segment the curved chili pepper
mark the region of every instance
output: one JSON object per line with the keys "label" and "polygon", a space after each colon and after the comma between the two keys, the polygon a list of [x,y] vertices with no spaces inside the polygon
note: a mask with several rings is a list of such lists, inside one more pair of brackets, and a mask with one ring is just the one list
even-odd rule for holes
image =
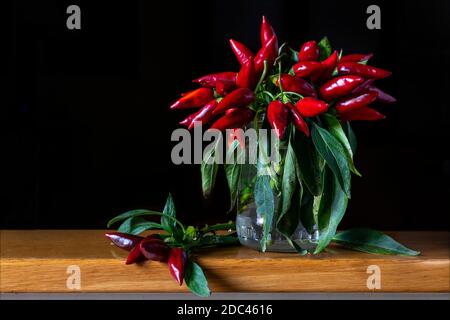
{"label": "curved chili pepper", "polygon": [[384,115],[377,111],[373,109],[366,106],[364,106],[364,107],[357,109],[345,112],[339,113],[339,116],[341,120],[346,121],[372,121],[381,120],[385,118],[385,115]]}
{"label": "curved chili pepper", "polygon": [[146,238],[139,243],[139,247],[140,251],[147,259],[155,261],[166,261],[168,256],[169,248],[164,241],[160,240],[161,239]]}
{"label": "curved chili pepper", "polygon": [[258,51],[254,61],[255,65],[255,69],[258,76],[259,75],[261,74],[264,68],[264,62],[266,59],[268,67],[271,67],[273,64],[278,55],[278,48],[277,39],[275,35]]}
{"label": "curved chili pepper", "polygon": [[338,112],[346,112],[360,108],[365,106],[373,102],[377,99],[378,94],[375,92],[367,92],[360,94],[354,95],[348,98],[345,98],[341,100],[336,103],[335,107]]}
{"label": "curved chili pepper", "polygon": [[290,103],[285,104],[287,105],[290,111],[291,115],[291,120],[295,127],[302,132],[308,137],[310,136],[310,132],[307,124],[303,118],[301,116],[295,107]]}
{"label": "curved chili pepper", "polygon": [[334,99],[339,98],[348,94],[352,92],[359,85],[364,82],[364,78],[359,76],[351,75],[345,75],[347,76],[342,76],[331,79],[320,87],[319,92],[322,99],[328,102]]}
{"label": "curved chili pepper", "polygon": [[302,61],[297,63],[293,66],[293,70],[296,76],[304,78],[312,76],[316,74],[320,74],[322,70],[322,65],[320,62],[314,61]]}
{"label": "curved chili pepper", "polygon": [[367,54],[351,54],[345,55],[341,57],[340,62],[362,62],[367,61],[373,57],[373,54],[371,53]]}
{"label": "curved chili pepper", "polygon": [[351,74],[373,79],[381,79],[390,76],[392,73],[389,71],[382,69],[362,64],[354,62],[344,62],[338,64],[338,74],[341,75]]}
{"label": "curved chili pepper", "polygon": [[201,106],[214,99],[214,94],[212,90],[208,88],[200,88],[187,93],[170,106],[170,109],[184,109],[193,108]]}
{"label": "curved chili pepper", "polygon": [[[275,32],[273,28],[267,20],[265,16],[263,16],[262,19],[262,21],[260,33],[261,45],[263,46],[268,42],[269,42],[272,37],[275,36],[276,39],[276,35]],[[276,45],[278,48],[278,40],[276,40],[277,44]]]}
{"label": "curved chili pepper", "polygon": [[256,73],[254,64],[254,60],[251,56],[247,61],[248,62],[243,65],[242,66],[238,74],[237,73],[236,83],[238,87],[244,88],[248,88],[252,90],[253,90],[256,84]]}
{"label": "curved chili pepper", "polygon": [[352,94],[356,94],[366,92],[375,80],[376,79],[367,79],[361,84],[356,87],[352,92]]}
{"label": "curved chili pepper", "polygon": [[324,80],[326,80],[330,78],[334,71],[336,67],[338,60],[338,52],[334,51],[331,55],[321,62],[322,68],[323,71],[321,72],[320,76],[317,76],[318,79],[313,79],[313,81],[317,81],[319,79]]}
{"label": "curved chili pepper", "polygon": [[317,94],[314,88],[310,83],[305,80],[301,78],[295,77],[288,74],[282,74],[278,79],[277,77],[275,84],[280,87],[280,81],[281,79],[281,84],[283,91],[289,91],[297,93],[306,96],[316,97]]}
{"label": "curved chili pepper", "polygon": [[148,259],[142,254],[142,253],[140,249],[140,245],[136,245],[130,252],[128,255],[125,263],[128,265],[130,264],[142,262]]}
{"label": "curved chili pepper", "polygon": [[243,44],[235,40],[231,39],[229,40],[230,44],[233,51],[237,59],[241,65],[244,65],[248,61],[250,57],[254,57],[254,55],[249,48],[248,48]]}
{"label": "curved chili pepper", "polygon": [[194,83],[197,83],[204,87],[213,88],[216,86],[217,81],[228,82],[234,83],[236,80],[236,75],[238,75],[234,72],[223,72],[219,73],[209,74],[193,80]]}
{"label": "curved chili pepper", "polygon": [[255,97],[254,92],[247,88],[238,88],[227,95],[219,102],[217,106],[213,111],[212,115],[216,115],[221,113],[228,109],[235,108],[245,107],[254,101]]}
{"label": "curved chili pepper", "polygon": [[278,100],[274,100],[269,103],[267,110],[267,118],[269,123],[274,130],[279,139],[283,137],[287,127],[289,110],[282,102]]}
{"label": "curved chili pepper", "polygon": [[317,61],[319,57],[319,48],[316,42],[317,41],[308,41],[303,44],[298,54],[298,60],[301,61]]}
{"label": "curved chili pepper", "polygon": [[112,232],[110,233],[106,233],[105,236],[110,239],[110,241],[118,247],[128,251],[131,251],[138,243],[144,239],[144,237],[128,234],[117,232]]}
{"label": "curved chili pepper", "polygon": [[302,117],[314,117],[318,115],[327,111],[328,109],[328,104],[324,101],[308,97],[304,97],[306,98],[301,99],[296,103],[296,107],[299,113]]}
{"label": "curved chili pepper", "polygon": [[369,92],[376,92],[377,94],[377,99],[375,99],[381,103],[390,104],[396,102],[396,98],[386,93],[377,87],[373,86],[369,86],[368,88]]}
{"label": "curved chili pepper", "polygon": [[220,118],[212,124],[211,128],[216,129],[222,131],[226,129],[231,129],[240,128],[244,126],[250,122],[254,117],[254,112],[247,108],[234,108],[227,111],[224,116]]}
{"label": "curved chili pepper", "polygon": [[198,111],[190,115],[182,121],[181,120],[180,124],[186,126],[189,130],[193,128],[195,122],[202,122],[202,124],[205,124],[209,122],[212,118],[212,112],[217,105],[217,101],[216,100],[212,100],[203,107]]}
{"label": "curved chili pepper", "polygon": [[169,253],[168,264],[170,273],[180,286],[182,285],[184,277],[185,266],[187,261],[187,255],[185,251],[181,248],[172,248]]}

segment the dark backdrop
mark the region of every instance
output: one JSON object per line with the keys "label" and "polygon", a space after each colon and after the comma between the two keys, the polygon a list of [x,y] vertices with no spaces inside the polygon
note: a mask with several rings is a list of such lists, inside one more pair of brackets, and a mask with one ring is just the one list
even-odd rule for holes
{"label": "dark backdrop", "polygon": [[[448,98],[449,76],[450,5],[448,1],[261,1],[122,1],[117,3],[73,0],[69,1],[17,1],[2,4],[2,13],[6,12],[2,50],[6,57],[1,77],[7,80],[1,104],[3,149],[5,198],[1,206],[2,228],[102,228],[111,216],[133,208],[161,209],[169,191],[173,193],[180,217],[185,221],[198,223],[220,221],[233,218],[226,214],[228,200],[224,176],[220,172],[218,185],[210,200],[202,200],[198,166],[174,166],[170,160],[170,134],[185,114],[166,110],[178,93],[194,88],[189,80],[206,73],[239,68],[226,41],[231,37],[242,41],[255,50],[259,45],[259,28],[261,16],[265,14],[274,26],[280,39],[298,48],[302,42],[327,35],[335,47],[351,52],[375,52],[374,64],[393,71],[393,77],[381,82],[384,89],[398,98],[397,105],[381,107],[388,119],[382,122],[354,124],[360,147],[355,160],[364,178],[353,178],[353,197],[341,227],[364,226],[382,229],[447,229],[450,211],[449,114]],[[66,29],[66,7],[77,3],[81,8],[82,30],[76,31]],[[366,7],[375,3],[381,7],[382,30],[366,29]]]}

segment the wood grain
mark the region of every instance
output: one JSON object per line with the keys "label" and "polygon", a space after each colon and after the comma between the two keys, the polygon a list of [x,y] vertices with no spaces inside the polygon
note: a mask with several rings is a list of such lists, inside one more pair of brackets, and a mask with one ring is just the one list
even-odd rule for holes
{"label": "wood grain", "polygon": [[[407,246],[422,252],[419,257],[407,257],[372,255],[350,251],[336,246],[331,246],[326,253],[315,256],[310,255],[302,257],[295,254],[271,253],[261,253],[242,247],[236,247],[201,251],[197,260],[204,269],[213,292],[371,292],[366,285],[368,276],[367,267],[375,264],[381,268],[381,287],[380,292],[450,292],[449,232],[391,232],[390,235]],[[74,292],[66,286],[68,265],[79,265],[81,272],[81,292],[187,292],[186,286],[179,287],[170,276],[165,263],[149,262],[139,265],[125,266],[124,261],[127,253],[113,246],[103,235],[104,230],[45,230],[27,231],[10,230],[1,232],[0,241],[1,258],[0,265],[0,292],[4,293],[27,292]]]}

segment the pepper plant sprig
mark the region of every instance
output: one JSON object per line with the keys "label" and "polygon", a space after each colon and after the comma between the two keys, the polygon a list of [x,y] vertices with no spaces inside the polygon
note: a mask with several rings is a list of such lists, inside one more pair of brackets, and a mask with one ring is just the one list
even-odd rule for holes
{"label": "pepper plant sprig", "polygon": [[[185,226],[176,218],[175,206],[171,195],[169,193],[163,212],[141,209],[129,211],[117,216],[109,221],[107,226],[109,227],[116,223],[122,222],[116,232],[110,232],[105,234],[116,246],[129,251],[126,264],[140,263],[149,260],[167,262],[170,273],[180,286],[184,280],[188,288],[194,293],[200,296],[210,296],[210,291],[206,278],[200,266],[195,262],[192,254],[194,250],[210,247],[219,247],[239,244],[235,231],[235,226],[233,222],[223,223],[203,227]],[[148,230],[158,230],[159,232],[144,237],[138,235]],[[160,222],[153,222],[144,218],[151,216],[160,216]]]}

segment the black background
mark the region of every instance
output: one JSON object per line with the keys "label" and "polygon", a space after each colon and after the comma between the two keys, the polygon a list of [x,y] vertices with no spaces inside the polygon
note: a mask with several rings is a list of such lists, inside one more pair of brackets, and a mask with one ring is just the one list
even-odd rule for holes
{"label": "black background", "polygon": [[[2,13],[9,13],[3,20],[2,54],[6,54],[1,76],[5,82],[1,106],[3,159],[2,182],[6,189],[1,209],[2,228],[103,228],[109,218],[132,208],[161,209],[169,191],[173,193],[180,218],[190,223],[216,222],[234,218],[227,214],[228,194],[223,174],[219,174],[217,188],[209,200],[202,199],[199,166],[175,166],[170,161],[171,133],[186,114],[182,112],[169,112],[167,107],[179,94],[194,87],[190,80],[203,74],[239,68],[226,40],[232,37],[245,43],[256,52],[259,46],[260,17],[265,14],[276,30],[281,42],[286,41],[298,49],[302,42],[327,35],[335,48],[342,48],[347,52],[374,52],[373,64],[393,71],[393,76],[380,82],[380,86],[398,99],[398,104],[377,108],[388,116],[386,120],[373,123],[356,123],[354,127],[359,140],[359,149],[355,161],[364,178],[353,178],[352,199],[341,227],[363,226],[387,230],[398,229],[448,229],[450,193],[449,131],[450,127],[448,99],[449,77],[450,3],[446,1],[261,1],[134,1],[109,2],[72,0],[68,1],[18,1],[2,3]],[[382,30],[368,30],[366,9],[372,3],[381,7]],[[66,9],[71,3],[81,6],[81,30],[68,30]]]}

